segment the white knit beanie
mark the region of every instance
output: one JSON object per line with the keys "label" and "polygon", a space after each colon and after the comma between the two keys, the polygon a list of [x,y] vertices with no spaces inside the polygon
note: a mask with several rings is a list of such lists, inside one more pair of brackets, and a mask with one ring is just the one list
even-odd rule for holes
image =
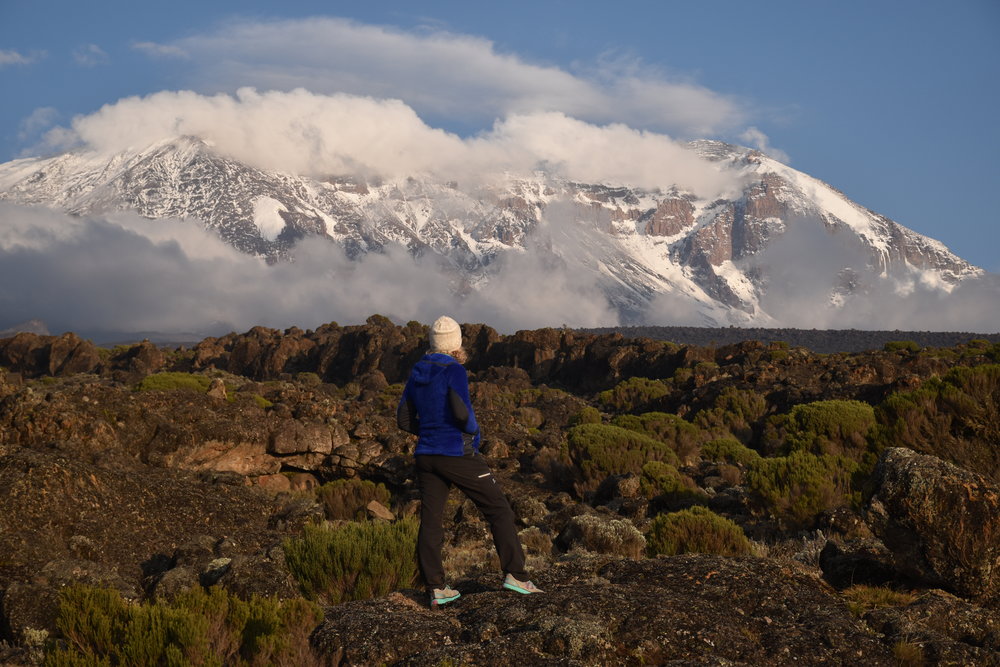
{"label": "white knit beanie", "polygon": [[447,316],[441,316],[432,325],[430,331],[430,348],[432,352],[452,352],[461,348],[462,344],[461,330],[459,324],[453,319]]}

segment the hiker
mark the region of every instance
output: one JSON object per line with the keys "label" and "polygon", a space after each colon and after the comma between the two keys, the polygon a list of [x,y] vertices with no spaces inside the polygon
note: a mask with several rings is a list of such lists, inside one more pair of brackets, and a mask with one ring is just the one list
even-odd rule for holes
{"label": "hiker", "polygon": [[421,510],[417,549],[420,570],[428,590],[432,608],[457,600],[461,594],[446,585],[441,553],[444,539],[443,510],[452,484],[473,501],[489,523],[504,575],[503,587],[524,594],[541,593],[524,571],[525,556],[516,531],[514,513],[479,449],[480,433],[469,395],[467,373],[462,364],[466,361],[459,324],[453,319],[443,315],[435,321],[430,330],[430,350],[412,369],[397,409],[397,423],[401,429],[419,436],[415,451],[416,475],[421,497]]}

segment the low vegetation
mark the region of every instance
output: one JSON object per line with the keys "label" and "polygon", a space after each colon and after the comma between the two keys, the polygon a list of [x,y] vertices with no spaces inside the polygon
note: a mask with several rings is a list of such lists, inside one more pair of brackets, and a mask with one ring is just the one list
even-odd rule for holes
{"label": "low vegetation", "polygon": [[284,601],[255,597],[243,600],[217,587],[206,590],[198,587],[179,594],[173,600],[137,604],[124,600],[116,590],[86,586],[72,586],[62,591],[56,624],[63,640],[50,643],[43,663],[48,667],[91,665],[131,665],[138,666],[177,665],[320,665],[309,644],[309,635],[322,618],[319,606],[300,598]]}
{"label": "low vegetation", "polygon": [[299,583],[303,593],[309,599],[332,604],[378,596],[413,584],[417,575],[414,557],[418,524],[415,519],[404,519],[392,523],[376,522],[350,522],[343,525],[306,525],[301,536],[286,540],[283,545],[288,567]]}
{"label": "low vegetation", "polygon": [[853,491],[852,478],[858,467],[858,463],[846,457],[828,454],[818,455],[798,449],[787,456],[762,458],[751,463],[747,475],[747,486],[760,503],[763,510],[786,524],[790,528],[802,528],[810,526],[820,512],[844,506],[848,506],[859,499],[859,494]]}
{"label": "low vegetation", "polygon": [[147,376],[141,380],[136,387],[137,391],[189,391],[203,393],[207,391],[211,383],[211,378],[204,375],[180,372],[162,372]]}
{"label": "low vegetation", "polygon": [[333,480],[317,488],[317,498],[324,507],[327,520],[364,520],[367,516],[366,507],[372,501],[376,501],[388,507],[391,497],[384,484],[356,478]]}
{"label": "low vegetation", "polygon": [[747,555],[751,553],[751,543],[738,525],[704,507],[697,505],[687,509],[667,514],[661,514],[654,518],[650,526],[647,537],[647,550],[650,556],[663,555],[674,555],[686,553],[706,553],[733,556]]}

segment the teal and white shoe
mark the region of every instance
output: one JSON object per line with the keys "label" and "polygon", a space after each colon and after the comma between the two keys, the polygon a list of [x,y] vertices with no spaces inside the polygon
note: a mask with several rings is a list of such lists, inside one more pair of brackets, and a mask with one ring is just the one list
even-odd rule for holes
{"label": "teal and white shoe", "polygon": [[504,580],[503,585],[504,588],[510,590],[523,594],[529,594],[542,593],[543,591],[536,586],[530,581],[521,581],[517,579],[510,574],[507,574]]}
{"label": "teal and white shoe", "polygon": [[430,604],[431,608],[436,608],[457,600],[461,595],[458,591],[445,586],[446,587],[432,589],[430,596],[431,597]]}

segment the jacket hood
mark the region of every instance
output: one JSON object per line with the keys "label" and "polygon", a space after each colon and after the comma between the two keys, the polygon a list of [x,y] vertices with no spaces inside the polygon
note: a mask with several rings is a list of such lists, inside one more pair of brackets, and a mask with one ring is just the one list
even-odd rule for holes
{"label": "jacket hood", "polygon": [[454,358],[445,354],[433,353],[426,355],[414,365],[412,372],[412,377],[414,382],[419,385],[426,385],[431,383],[444,372],[447,366],[458,363]]}

